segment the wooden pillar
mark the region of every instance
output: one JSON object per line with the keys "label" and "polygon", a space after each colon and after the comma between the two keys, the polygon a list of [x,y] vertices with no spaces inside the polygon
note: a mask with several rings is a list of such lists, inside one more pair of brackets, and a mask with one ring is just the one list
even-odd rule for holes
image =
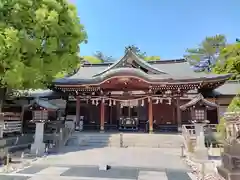
{"label": "wooden pillar", "polygon": [[215,102],[217,105],[217,124],[221,123],[220,122],[220,118],[221,116],[220,112],[220,108],[219,101],[217,100],[215,100]]}
{"label": "wooden pillar", "polygon": [[76,98],[76,126],[78,130],[80,127],[80,98],[78,95]]}
{"label": "wooden pillar", "polygon": [[100,131],[103,132],[104,132],[105,117],[105,103],[102,99],[100,106]]}
{"label": "wooden pillar", "polygon": [[176,98],[176,109],[177,119],[178,131],[181,131],[182,124],[181,115],[180,102],[180,98]]}
{"label": "wooden pillar", "polygon": [[148,105],[148,114],[149,128],[149,133],[153,133],[153,111],[152,98],[149,98]]}

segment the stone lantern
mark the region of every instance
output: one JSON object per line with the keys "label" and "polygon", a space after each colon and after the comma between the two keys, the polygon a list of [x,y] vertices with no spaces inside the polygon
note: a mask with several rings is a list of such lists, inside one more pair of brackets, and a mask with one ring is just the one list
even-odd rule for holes
{"label": "stone lantern", "polygon": [[187,103],[179,107],[182,110],[190,109],[191,113],[191,120],[194,125],[195,132],[196,138],[196,144],[195,153],[196,159],[205,160],[209,159],[208,158],[208,150],[205,145],[205,139],[204,128],[209,122],[207,119],[207,110],[217,108],[217,106],[216,104],[205,99],[204,98],[202,95],[202,94],[197,95],[197,96]]}
{"label": "stone lantern", "polygon": [[29,106],[29,110],[33,111],[32,112],[32,123],[33,121],[36,125],[34,140],[34,142],[31,146],[31,152],[34,153],[41,155],[42,154],[45,152],[45,145],[43,141],[44,133],[44,125],[47,120],[48,122],[48,110],[44,107],[38,104],[36,100],[32,105]]}
{"label": "stone lantern", "polygon": [[218,171],[219,174],[227,180],[239,180],[240,178],[240,139],[239,141],[240,135],[240,112],[229,112],[224,114],[224,117],[226,121],[225,127],[226,125],[226,134],[227,132],[226,140],[224,143],[224,151],[222,155],[222,165],[219,167],[217,167]]}

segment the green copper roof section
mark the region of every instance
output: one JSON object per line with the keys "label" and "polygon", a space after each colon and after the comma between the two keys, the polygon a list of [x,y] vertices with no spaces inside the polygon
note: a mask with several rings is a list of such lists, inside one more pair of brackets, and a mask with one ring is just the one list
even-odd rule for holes
{"label": "green copper roof section", "polygon": [[215,89],[213,93],[213,95],[218,96],[224,95],[235,96],[235,95],[240,93],[240,81],[227,81],[226,83],[221,86]]}

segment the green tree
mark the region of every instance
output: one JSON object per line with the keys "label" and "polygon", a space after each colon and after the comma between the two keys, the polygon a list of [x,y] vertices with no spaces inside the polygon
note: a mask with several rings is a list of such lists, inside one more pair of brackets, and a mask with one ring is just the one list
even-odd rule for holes
{"label": "green tree", "polygon": [[74,5],[70,4],[67,0],[8,0],[0,2],[0,80],[1,78],[0,85],[1,105],[7,92],[12,89],[44,88],[48,86],[49,84],[59,72],[70,72],[76,67],[79,62],[79,44],[86,42],[87,35],[82,24],[81,24]]}
{"label": "green tree", "polygon": [[147,56],[143,58],[145,59],[143,60],[148,61],[153,61],[160,60],[160,56]]}
{"label": "green tree", "polygon": [[84,58],[82,59],[92,64],[95,64],[102,63],[102,61],[94,56],[85,56],[81,57]]}
{"label": "green tree", "polygon": [[194,66],[196,71],[211,71],[211,69],[215,64],[221,49],[225,47],[226,45],[226,39],[224,35],[218,35],[214,36],[206,37],[200,44],[197,48],[188,49],[186,50],[187,54],[185,56],[186,59],[188,60],[190,64]]}
{"label": "green tree", "polygon": [[215,67],[214,66],[213,72],[217,73],[218,74],[231,73],[232,75],[232,79],[240,79],[240,43],[238,42],[235,43],[230,45],[229,44],[226,48],[222,49],[218,60]]}

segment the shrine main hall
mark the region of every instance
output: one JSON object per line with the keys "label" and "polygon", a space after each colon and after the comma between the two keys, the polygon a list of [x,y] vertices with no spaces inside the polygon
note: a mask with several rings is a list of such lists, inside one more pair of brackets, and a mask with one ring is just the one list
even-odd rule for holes
{"label": "shrine main hall", "polygon": [[185,59],[153,61],[147,62],[139,57],[129,48],[124,56],[116,62],[110,63],[106,63],[92,64],[88,62],[84,62],[76,73],[70,76],[55,80],[51,89],[56,92],[60,92],[65,94],[67,98],[67,103],[65,112],[68,119],[72,119],[75,123],[77,129],[85,131],[108,131],[112,130],[129,131],[162,131],[166,130],[173,131],[177,131],[183,124],[187,124],[194,120],[208,119],[212,125],[218,123],[219,115],[219,105],[217,102],[216,90],[223,86],[230,77],[230,74],[220,75],[194,72],[193,70]]}

